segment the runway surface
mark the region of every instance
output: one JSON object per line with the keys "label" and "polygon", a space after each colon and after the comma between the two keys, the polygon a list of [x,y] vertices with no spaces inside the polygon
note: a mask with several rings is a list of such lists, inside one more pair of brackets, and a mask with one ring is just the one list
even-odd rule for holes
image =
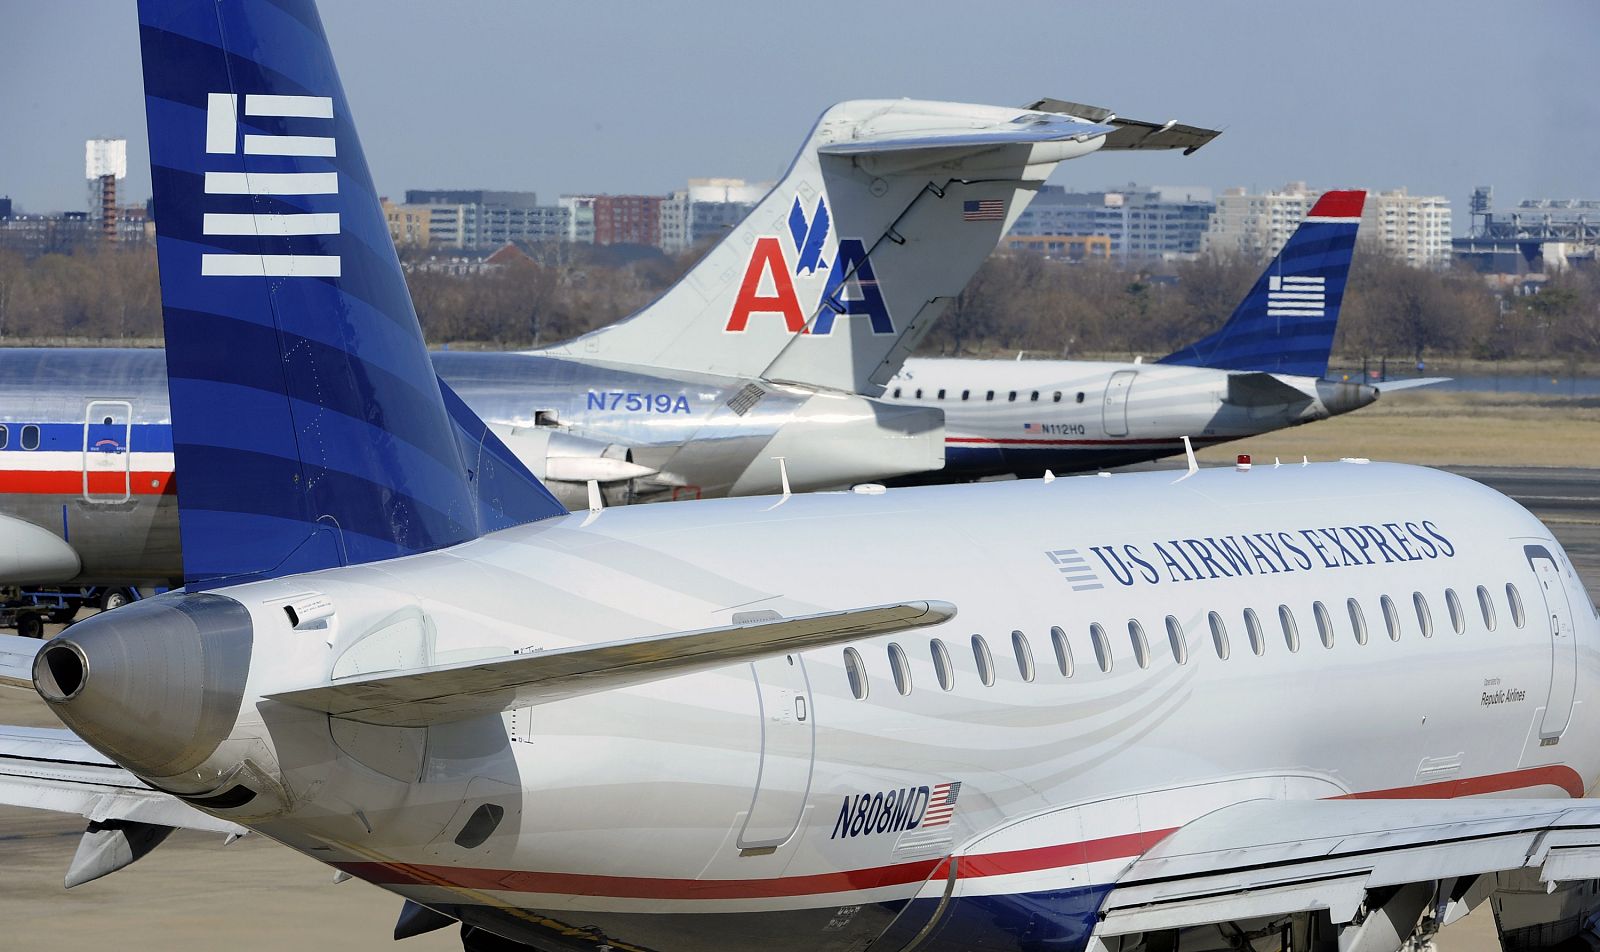
{"label": "runway surface", "polygon": [[[221,837],[181,832],[129,869],[67,892],[60,884],[84,825],[77,818],[0,806],[0,948],[22,952],[115,948],[122,952],[221,947],[237,952],[298,949],[310,952],[337,948],[339,952],[460,950],[454,930],[444,930],[396,944],[389,937],[401,900],[357,880],[335,885],[329,869],[254,835],[225,848]],[[1545,520],[1564,547],[1595,598],[1600,596],[1600,470],[1523,468],[1486,466],[1453,469],[1516,498]],[[1440,952],[1488,952],[1499,947],[1486,906],[1440,934]],[[0,723],[59,726],[33,693],[0,687]]]}

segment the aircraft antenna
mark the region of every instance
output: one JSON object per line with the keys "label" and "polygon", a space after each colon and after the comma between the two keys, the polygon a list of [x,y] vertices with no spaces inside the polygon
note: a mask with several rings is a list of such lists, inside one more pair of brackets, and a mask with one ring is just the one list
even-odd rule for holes
{"label": "aircraft antenna", "polygon": [[1052,482],[1057,478],[1051,469],[1046,469],[1043,474],[1043,482],[1047,484]]}
{"label": "aircraft antenna", "polygon": [[1185,449],[1187,464],[1187,470],[1184,475],[1174,480],[1174,484],[1184,481],[1197,473],[1199,469],[1190,438],[1186,434],[1182,439]]}
{"label": "aircraft antenna", "polygon": [[597,513],[603,510],[604,506],[598,480],[594,479],[588,479],[587,484],[588,508],[591,513]]}
{"label": "aircraft antenna", "polygon": [[771,457],[778,463],[780,471],[781,493],[783,499],[788,499],[792,494],[786,464],[786,457],[781,456]]}

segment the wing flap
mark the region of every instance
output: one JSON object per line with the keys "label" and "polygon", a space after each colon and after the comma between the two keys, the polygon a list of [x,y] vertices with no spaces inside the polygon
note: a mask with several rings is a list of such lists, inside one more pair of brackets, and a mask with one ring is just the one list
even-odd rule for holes
{"label": "wing flap", "polygon": [[315,687],[266,695],[271,700],[368,724],[413,727],[450,722],[750,661],[760,657],[827,646],[836,643],[937,624],[955,616],[955,605],[934,601],[918,601],[787,618],[779,618],[708,629],[540,651],[483,662],[469,662],[414,671],[343,680]]}
{"label": "wing flap", "polygon": [[1098,935],[1109,936],[1327,909],[1335,923],[1349,922],[1368,889],[1464,878],[1510,870],[1533,869],[1547,882],[1600,876],[1600,804],[1566,800],[1433,800],[1257,801],[1235,804],[1180,827],[1130,865],[1105,900]]}

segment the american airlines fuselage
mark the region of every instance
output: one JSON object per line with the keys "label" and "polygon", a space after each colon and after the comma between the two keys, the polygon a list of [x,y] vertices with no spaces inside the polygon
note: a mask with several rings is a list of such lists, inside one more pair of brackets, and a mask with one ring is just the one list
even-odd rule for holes
{"label": "american airlines fuselage", "polygon": [[[623,367],[531,354],[440,352],[433,355],[436,370],[546,483],[573,506],[586,504],[586,480],[597,479],[609,503],[777,492],[782,486],[777,456],[785,457],[790,484],[797,490],[839,486],[938,467],[943,459],[938,410],[887,406],[865,398],[750,380],[686,374],[659,376]],[[30,349],[0,349],[0,514],[49,530],[57,540],[28,538],[44,574],[0,581],[164,584],[183,575],[178,534],[169,403],[164,355],[160,350]]]}
{"label": "american airlines fuselage", "polygon": [[1183,452],[1182,438],[1188,436],[1195,446],[1211,445],[1338,415],[1368,405],[1378,397],[1375,387],[1285,374],[1269,374],[1167,364],[1078,361],[1019,361],[927,358],[908,360],[883,397],[889,402],[935,408],[946,414],[946,457],[944,469],[928,477],[946,481],[1009,474],[1038,477],[1045,470],[1071,472],[1140,462]]}
{"label": "american airlines fuselage", "polygon": [[[718,502],[573,514],[405,559],[217,590],[227,633],[208,660],[244,700],[236,723],[206,726],[229,739],[184,778],[144,777],[200,806],[424,904],[542,948],[859,950],[1082,949],[1102,898],[1128,862],[1176,827],[1227,804],[1262,798],[1578,796],[1600,776],[1600,738],[1580,726],[1600,687],[1600,624],[1583,586],[1548,529],[1509,499],[1468,480],[1406,466],[1345,464],[1206,471],[1174,486],[1168,473]],[[313,681],[729,624],[748,611],[790,616],[917,597],[953,602],[960,615],[937,626],[428,728],[372,727],[260,699]],[[298,631],[282,608],[313,593],[332,606],[327,623]],[[141,735],[149,766],[196,742],[184,736]],[[175,698],[195,686],[162,681]]]}

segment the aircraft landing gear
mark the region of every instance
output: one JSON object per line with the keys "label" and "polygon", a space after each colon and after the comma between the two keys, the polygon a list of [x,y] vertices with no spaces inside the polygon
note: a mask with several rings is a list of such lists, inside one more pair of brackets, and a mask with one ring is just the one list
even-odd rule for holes
{"label": "aircraft landing gear", "polygon": [[16,629],[19,636],[27,638],[42,638],[43,634],[44,621],[40,613],[28,612],[19,615],[16,620]]}

